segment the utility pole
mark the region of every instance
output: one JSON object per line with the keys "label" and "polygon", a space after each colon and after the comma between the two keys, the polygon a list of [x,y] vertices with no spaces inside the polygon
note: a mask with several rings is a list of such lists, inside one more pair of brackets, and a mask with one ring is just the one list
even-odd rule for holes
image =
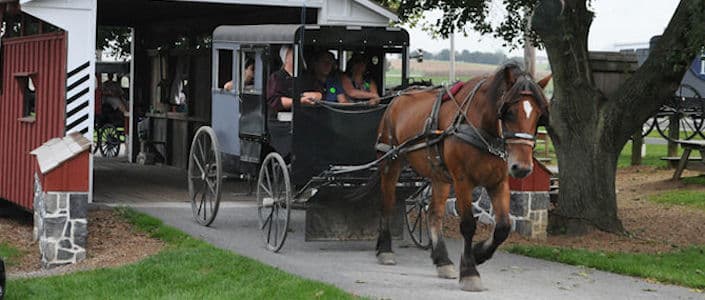
{"label": "utility pole", "polygon": [[453,83],[456,81],[455,72],[455,45],[454,32],[451,32],[450,37],[450,66],[449,83]]}

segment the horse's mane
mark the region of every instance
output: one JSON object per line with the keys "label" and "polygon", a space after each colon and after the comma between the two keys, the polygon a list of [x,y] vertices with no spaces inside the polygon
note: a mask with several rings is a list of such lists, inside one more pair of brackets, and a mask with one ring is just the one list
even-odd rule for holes
{"label": "horse's mane", "polygon": [[498,109],[502,106],[507,99],[517,99],[515,96],[523,91],[530,91],[539,106],[540,110],[545,113],[548,108],[548,102],[543,93],[541,87],[536,84],[531,75],[522,70],[520,65],[515,61],[510,61],[498,67],[489,84],[488,95],[489,99],[493,100]]}

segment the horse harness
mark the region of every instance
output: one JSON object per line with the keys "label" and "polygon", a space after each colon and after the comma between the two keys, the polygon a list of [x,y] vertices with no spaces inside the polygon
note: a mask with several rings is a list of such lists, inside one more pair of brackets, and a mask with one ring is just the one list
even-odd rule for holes
{"label": "horse harness", "polygon": [[[451,101],[458,105],[453,95],[448,88],[444,87],[445,91],[440,93],[434,103],[430,114],[426,121],[423,132],[396,146],[386,144],[378,142],[375,149],[385,153],[384,157],[389,156],[395,160],[399,155],[423,149],[427,150],[427,157],[431,165],[432,170],[440,172],[447,180],[451,179],[442,157],[442,152],[440,147],[441,141],[450,136],[454,136],[464,142],[505,160],[507,156],[505,144],[524,144],[534,147],[536,137],[529,133],[517,133],[506,131],[500,126],[502,132],[501,137],[495,136],[480,128],[475,127],[469,120],[465,112],[470,105],[480,87],[487,81],[486,77],[478,83],[458,107],[458,111],[451,126],[444,130],[438,130],[439,115],[444,94],[449,95]],[[498,110],[498,118],[501,123],[503,118],[512,102],[503,101],[503,105]],[[531,91],[521,91],[520,95],[531,95]],[[390,131],[390,141],[394,140]]]}

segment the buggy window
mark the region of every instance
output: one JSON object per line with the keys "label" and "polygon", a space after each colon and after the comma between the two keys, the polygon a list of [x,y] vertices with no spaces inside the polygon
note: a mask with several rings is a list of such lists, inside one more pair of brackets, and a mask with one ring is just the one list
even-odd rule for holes
{"label": "buggy window", "polygon": [[402,61],[402,57],[401,53],[385,53],[383,65],[382,69],[384,73],[383,80],[383,91],[390,91],[401,85],[402,85],[402,76],[401,71]]}
{"label": "buggy window", "polygon": [[219,89],[232,90],[232,88],[228,89],[226,86],[226,84],[231,87],[234,82],[233,77],[233,50],[229,49],[217,49],[217,70],[216,77],[214,81],[215,85],[214,89]]}
{"label": "buggy window", "polygon": [[262,94],[262,74],[263,70],[262,59],[262,49],[248,49],[240,52],[240,63],[239,74],[240,82],[239,86],[242,93],[251,94]]}

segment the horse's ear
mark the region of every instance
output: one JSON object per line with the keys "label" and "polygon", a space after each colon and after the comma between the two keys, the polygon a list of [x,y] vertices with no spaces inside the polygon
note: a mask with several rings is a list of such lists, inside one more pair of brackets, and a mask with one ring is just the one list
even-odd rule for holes
{"label": "horse's ear", "polygon": [[545,88],[549,82],[552,78],[552,74],[549,74],[544,78],[540,80],[537,84],[543,89],[545,89]]}

